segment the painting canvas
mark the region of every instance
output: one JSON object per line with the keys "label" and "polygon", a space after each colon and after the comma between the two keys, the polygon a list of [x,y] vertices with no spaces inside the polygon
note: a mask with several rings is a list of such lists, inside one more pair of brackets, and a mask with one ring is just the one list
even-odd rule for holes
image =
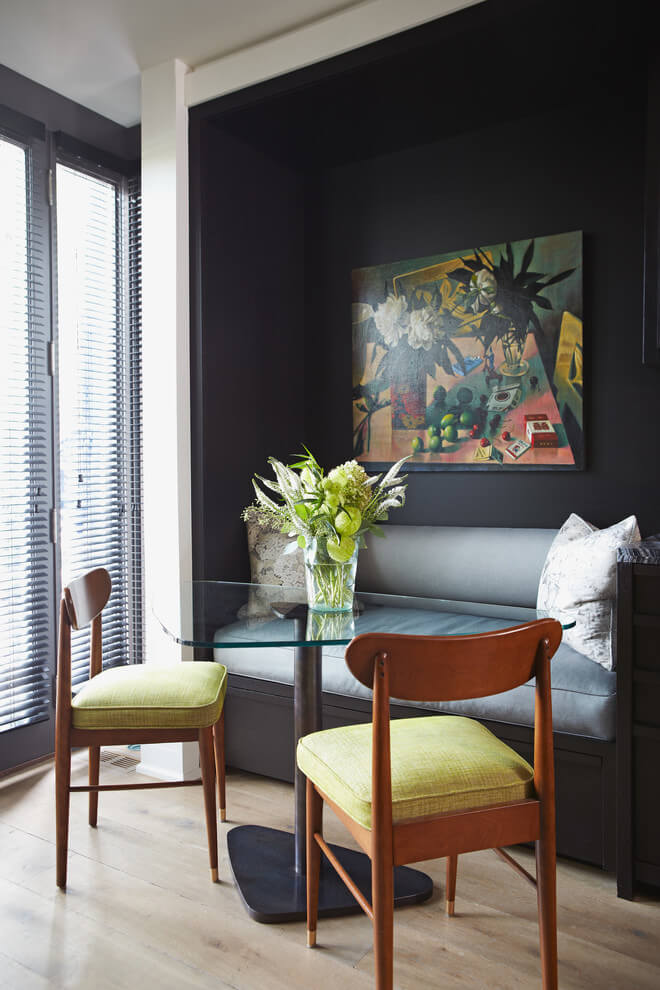
{"label": "painting canvas", "polygon": [[353,270],[353,450],[357,460],[381,467],[410,453],[407,470],[479,470],[580,469],[584,463],[583,401],[582,242],[581,231],[522,240]]}

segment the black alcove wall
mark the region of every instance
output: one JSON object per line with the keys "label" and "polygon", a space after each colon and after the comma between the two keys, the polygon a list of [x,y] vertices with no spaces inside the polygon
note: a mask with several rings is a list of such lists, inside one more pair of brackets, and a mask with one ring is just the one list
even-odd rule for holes
{"label": "black alcove wall", "polygon": [[[418,30],[374,47],[379,58],[364,49],[364,65],[353,52],[345,73],[340,59],[251,90],[191,114],[191,169],[195,567],[197,576],[245,579],[248,573],[241,509],[251,497],[250,474],[265,471],[268,453],[284,458],[306,443],[328,467],[351,456],[351,269],[360,266],[578,229],[584,231],[584,281],[586,468],[581,472],[411,473],[408,502],[395,521],[410,524],[559,526],[572,510],[602,526],[636,512],[644,535],[660,530],[658,445],[660,416],[660,374],[641,363],[643,264],[646,55],[620,34],[625,12],[615,0],[598,5],[599,21],[590,20],[587,3],[581,25],[568,4],[487,4],[438,23],[436,41]],[[480,43],[479,80],[456,76],[459,56],[446,42],[452,31]],[[556,12],[543,38],[530,40],[536,21],[527,9]],[[414,91],[406,88],[406,65],[415,78],[415,127],[406,128],[402,116]],[[499,8],[525,10],[525,15],[492,20]],[[520,66],[501,55],[525,51]]]}

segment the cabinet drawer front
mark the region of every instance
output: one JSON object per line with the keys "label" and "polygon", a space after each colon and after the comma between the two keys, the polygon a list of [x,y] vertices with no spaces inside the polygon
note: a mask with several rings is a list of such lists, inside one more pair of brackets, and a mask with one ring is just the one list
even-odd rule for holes
{"label": "cabinet drawer front", "polygon": [[635,621],[633,637],[634,651],[634,669],[660,672],[660,618],[657,625],[643,624],[645,616],[635,616]]}
{"label": "cabinet drawer front", "polygon": [[660,829],[658,825],[660,818],[660,789],[658,785],[658,776],[660,764],[660,734],[657,739],[638,737],[634,739],[634,767],[635,811],[634,815],[635,859],[644,862],[660,866]]}
{"label": "cabinet drawer front", "polygon": [[641,574],[636,570],[634,578],[633,595],[634,611],[643,614],[660,616],[660,566],[647,569],[646,573]]}
{"label": "cabinet drawer front", "polygon": [[660,728],[660,671],[649,673],[642,671],[635,671],[634,675],[633,702],[633,719],[635,723]]}

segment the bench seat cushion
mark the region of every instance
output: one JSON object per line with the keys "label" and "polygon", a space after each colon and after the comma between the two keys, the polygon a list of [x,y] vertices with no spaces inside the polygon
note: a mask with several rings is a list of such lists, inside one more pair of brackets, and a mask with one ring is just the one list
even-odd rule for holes
{"label": "bench seat cushion", "polygon": [[[479,723],[471,719],[450,716],[445,718],[429,717],[394,720],[391,725],[391,762],[393,822],[522,800],[535,796],[532,769],[526,761]],[[321,790],[355,821],[366,828],[371,828],[372,765],[372,728],[370,724],[358,724],[314,733],[303,737],[298,744],[297,757],[298,766]]]}
{"label": "bench seat cushion", "polygon": [[[554,730],[559,732],[570,733],[602,740],[613,740],[615,736],[616,694],[616,675],[562,643],[552,662],[551,668]],[[480,699],[447,703],[396,702],[401,705],[525,726],[533,725],[535,688],[532,680],[526,684],[505,693]],[[269,647],[244,649],[231,647],[215,649],[215,658],[227,666],[229,672],[265,680],[293,684],[293,650]],[[323,649],[323,691],[331,694],[370,699],[372,693],[357,681],[346,667],[343,647],[330,646]],[[410,608],[406,631],[421,634],[459,634],[465,631],[465,615],[432,612]],[[470,632],[478,633],[510,626],[514,622],[485,616],[470,618]],[[221,635],[223,640],[231,642],[231,628],[225,628]]]}

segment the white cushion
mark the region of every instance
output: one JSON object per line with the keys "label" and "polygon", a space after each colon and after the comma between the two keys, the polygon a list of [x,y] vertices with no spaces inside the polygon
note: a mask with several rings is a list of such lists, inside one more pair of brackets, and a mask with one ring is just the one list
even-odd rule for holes
{"label": "white cushion", "polygon": [[564,631],[563,640],[577,651],[609,670],[613,667],[612,636],[614,605],[616,590],[616,551],[619,546],[639,542],[641,537],[635,515],[631,516],[606,529],[601,530],[572,513],[559,531],[548,552],[539,583],[537,609],[558,609],[573,612],[576,618],[576,627]]}

